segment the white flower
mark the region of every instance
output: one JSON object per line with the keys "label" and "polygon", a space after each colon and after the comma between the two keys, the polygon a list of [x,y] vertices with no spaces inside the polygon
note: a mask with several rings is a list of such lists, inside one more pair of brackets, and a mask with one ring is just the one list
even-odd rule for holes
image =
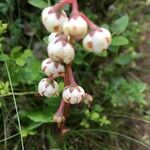
{"label": "white flower", "polygon": [[48,31],[51,32],[60,32],[58,33],[62,32],[64,22],[68,20],[68,19],[65,12],[64,11],[60,12],[55,12],[51,9],[53,9],[52,7],[49,7],[45,8],[42,12],[42,20],[43,24]]}
{"label": "white flower", "polygon": [[49,57],[54,61],[59,62],[63,62],[67,64],[69,64],[74,58],[75,53],[73,48],[67,41],[63,40],[57,40],[59,41],[52,42],[48,44],[48,48],[47,49]]}
{"label": "white flower", "polygon": [[60,37],[58,33],[56,32],[52,32],[48,37],[48,43],[54,42],[55,41]]}
{"label": "white flower", "polygon": [[66,89],[64,90],[62,95],[65,102],[72,104],[80,103],[84,97],[85,95],[84,89],[83,88],[79,86],[74,86],[76,87],[72,86],[68,86],[64,88]]}
{"label": "white flower", "polygon": [[42,63],[41,68],[44,73],[48,76],[54,78],[61,76],[65,71],[64,66],[63,65],[53,61],[49,58],[45,59]]}
{"label": "white flower", "polygon": [[65,22],[63,26],[63,30],[66,35],[72,35],[78,37],[82,37],[86,35],[88,27],[86,21],[80,16],[74,16],[76,17],[72,17],[67,21]]}
{"label": "white flower", "polygon": [[107,29],[103,28],[98,29],[100,30],[96,30],[91,32],[87,34],[83,41],[83,45],[86,50],[96,52],[94,53],[99,53],[103,50],[107,49],[111,43],[111,36],[110,32]]}
{"label": "white flower", "polygon": [[55,95],[57,93],[58,89],[58,85],[56,81],[48,79],[49,78],[45,78],[43,79],[39,82],[38,89],[39,94],[42,96],[50,97]]}

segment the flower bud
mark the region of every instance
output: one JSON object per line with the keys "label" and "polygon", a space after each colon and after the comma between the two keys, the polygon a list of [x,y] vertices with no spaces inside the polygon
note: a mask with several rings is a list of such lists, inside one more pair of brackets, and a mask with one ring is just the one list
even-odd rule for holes
{"label": "flower bud", "polygon": [[78,86],[69,86],[65,87],[65,90],[64,90],[62,95],[65,102],[72,104],[80,103],[84,97],[85,95],[84,89],[82,87]]}
{"label": "flower bud", "polygon": [[64,11],[58,12],[54,11],[53,8],[54,7],[49,7],[45,8],[42,12],[42,20],[43,24],[48,31],[51,32],[60,32],[58,33],[62,32],[63,25],[66,20],[68,20],[68,19],[65,12]]}
{"label": "flower bud", "polygon": [[64,121],[65,121],[65,117],[61,114],[57,113],[53,116],[53,122],[59,123],[59,124]]}
{"label": "flower bud", "polygon": [[92,104],[93,98],[90,94],[86,93],[85,94],[85,95],[83,99],[85,104],[89,105],[87,106],[90,107],[91,102]]}
{"label": "flower bud", "polygon": [[50,97],[55,95],[57,93],[58,89],[58,85],[56,81],[48,79],[49,78],[45,78],[43,79],[39,82],[38,89],[39,94],[42,96]]}
{"label": "flower bud", "polygon": [[54,61],[59,62],[63,62],[67,64],[69,64],[74,58],[75,53],[73,48],[67,41],[63,40],[59,39],[61,40],[58,40],[54,42],[49,43],[48,46],[47,50],[48,52],[49,57]]}
{"label": "flower bud", "polygon": [[86,22],[82,17],[78,15],[79,16],[74,16],[69,19],[69,20],[65,22],[63,26],[63,30],[66,35],[71,35],[77,37],[82,37],[86,35],[88,27]]}
{"label": "flower bud", "polygon": [[44,73],[48,76],[54,78],[61,76],[65,71],[64,66],[63,65],[53,61],[49,58],[45,59],[42,63],[41,68]]}
{"label": "flower bud", "polygon": [[103,28],[99,28],[99,30],[96,30],[91,32],[87,34],[83,41],[83,45],[86,50],[96,52],[94,53],[99,53],[103,50],[107,49],[111,43],[111,35],[109,31],[107,29]]}

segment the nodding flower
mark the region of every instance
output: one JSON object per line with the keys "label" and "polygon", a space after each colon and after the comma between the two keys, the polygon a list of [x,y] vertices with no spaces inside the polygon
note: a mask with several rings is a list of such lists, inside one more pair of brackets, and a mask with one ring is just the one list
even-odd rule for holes
{"label": "nodding flower", "polygon": [[71,18],[65,22],[63,26],[63,30],[66,35],[70,35],[74,36],[78,38],[79,36],[79,38],[83,38],[86,34],[88,29],[88,26],[85,20],[79,15],[75,15],[71,16]]}
{"label": "nodding flower", "polygon": [[56,32],[61,33],[63,30],[63,26],[64,22],[68,20],[68,19],[65,12],[63,11],[57,11],[53,10],[53,7],[49,7],[45,8],[42,12],[42,22],[46,29],[50,32]]}
{"label": "nodding flower", "polygon": [[65,102],[72,104],[76,104],[80,103],[83,99],[85,95],[85,92],[83,88],[79,86],[69,86],[65,87],[65,88],[62,95]]}
{"label": "nodding flower", "polygon": [[43,79],[39,82],[38,89],[39,94],[42,96],[50,97],[55,95],[56,93],[57,95],[58,90],[58,86],[57,82],[48,78],[45,78]]}
{"label": "nodding flower", "polygon": [[53,61],[68,64],[73,61],[74,57],[75,54],[74,49],[70,43],[68,43],[68,41],[64,39],[61,39],[61,38],[57,40],[48,44],[47,51],[48,51],[48,55]]}
{"label": "nodding flower", "polygon": [[54,78],[58,77],[63,76],[63,75],[65,71],[65,69],[63,65],[59,63],[53,61],[49,58],[45,59],[42,63],[41,68],[44,73],[49,77]]}
{"label": "nodding flower", "polygon": [[83,41],[83,45],[85,49],[91,52],[99,53],[102,52],[102,51],[107,49],[111,43],[111,33],[109,32],[110,31],[104,28],[99,28],[99,29],[89,32],[86,36]]}

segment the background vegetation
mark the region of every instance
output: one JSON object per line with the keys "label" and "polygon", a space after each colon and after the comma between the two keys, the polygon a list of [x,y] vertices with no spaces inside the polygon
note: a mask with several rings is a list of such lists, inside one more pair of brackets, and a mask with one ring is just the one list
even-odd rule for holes
{"label": "background vegetation", "polygon": [[[56,124],[52,123],[52,116],[56,111],[60,101],[60,97],[54,97],[47,99],[44,97],[39,97],[37,93],[37,85],[41,78],[44,77],[40,69],[41,61],[47,57],[46,50],[46,45],[48,33],[44,28],[41,23],[40,17],[42,9],[49,5],[53,5],[57,0],[46,1],[42,0],[1,0],[0,5],[0,72],[1,72],[0,81],[0,149],[17,150],[23,149],[28,150],[46,150],[51,149],[88,150],[132,150],[137,149],[141,150],[150,149],[150,101],[150,97],[148,93],[150,80],[148,71],[150,62],[144,62],[148,56],[147,51],[150,44],[148,33],[150,33],[149,26],[149,1],[139,0],[112,0],[108,1],[104,0],[85,0],[79,1],[80,8],[94,21],[98,24],[111,30],[113,37],[112,44],[108,50],[99,55],[95,55],[91,53],[87,53],[80,44],[76,44],[76,48],[78,52],[74,62],[74,68],[76,79],[80,85],[94,97],[94,101],[90,110],[83,104],[76,106],[72,106],[69,118],[66,125],[72,130],[63,137],[59,136]],[[64,84],[59,80],[59,88],[61,94]],[[70,7],[65,7],[66,12],[70,11]]]}

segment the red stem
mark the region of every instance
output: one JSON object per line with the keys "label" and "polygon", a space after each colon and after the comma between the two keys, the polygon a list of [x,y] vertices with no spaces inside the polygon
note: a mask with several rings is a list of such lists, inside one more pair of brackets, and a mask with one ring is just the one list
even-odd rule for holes
{"label": "red stem", "polygon": [[75,81],[72,69],[72,64],[71,63],[67,65],[66,66],[66,71],[68,75],[69,83],[69,85],[73,85],[76,86],[77,85]]}
{"label": "red stem", "polygon": [[61,0],[61,1],[53,6],[52,5],[53,11],[57,11],[63,7],[64,5],[72,3],[72,0]]}
{"label": "red stem", "polygon": [[78,14],[79,13],[78,9],[78,5],[77,0],[72,0],[72,8],[73,6],[72,11],[72,15]]}
{"label": "red stem", "polygon": [[56,113],[61,114],[62,115],[64,111],[64,109],[65,103],[63,99],[62,98],[61,103]]}
{"label": "red stem", "polygon": [[92,22],[84,13],[80,12],[81,17],[85,20],[91,29],[94,30],[98,29],[99,27]]}
{"label": "red stem", "polygon": [[[76,83],[74,79],[72,68],[72,64],[70,63],[71,64],[66,64],[65,69],[65,75],[64,80],[65,86],[72,85],[76,85]],[[67,116],[68,118],[70,108],[70,104],[65,102],[64,103],[64,109],[63,116],[65,117],[65,121],[60,124],[60,133],[63,133],[63,131],[65,128],[65,123]],[[70,38],[70,42],[72,45],[73,41],[73,38]]]}

